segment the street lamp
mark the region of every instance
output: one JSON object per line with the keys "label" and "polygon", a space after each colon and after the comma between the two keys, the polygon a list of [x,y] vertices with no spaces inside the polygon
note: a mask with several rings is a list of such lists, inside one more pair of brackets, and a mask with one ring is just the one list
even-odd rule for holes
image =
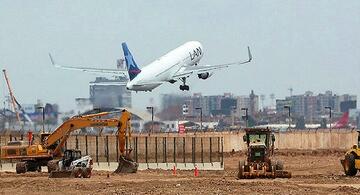
{"label": "street lamp", "polygon": [[153,133],[154,118],[154,107],[153,106],[152,106],[145,107],[149,110],[151,110],[151,116],[152,114],[151,121],[152,119],[151,129],[151,133]]}
{"label": "street lamp", "polygon": [[42,109],[42,133],[45,133],[45,116],[44,107],[43,106],[39,106],[39,107],[36,108],[38,109]]}
{"label": "street lamp", "polygon": [[329,109],[329,120],[330,128],[330,132],[332,129],[331,123],[332,121],[331,122],[332,114],[332,110],[331,106],[326,106],[325,109]]}
{"label": "street lamp", "polygon": [[202,132],[202,108],[200,107],[198,107],[194,109],[199,110],[200,110],[200,129]]}
{"label": "street lamp", "polygon": [[288,109],[288,115],[289,125],[288,130],[290,130],[291,126],[291,107],[289,106],[284,106],[285,109]]}
{"label": "street lamp", "polygon": [[245,116],[243,116],[243,119],[245,119],[246,125],[246,129],[248,126],[248,108],[241,108],[241,110],[245,110]]}

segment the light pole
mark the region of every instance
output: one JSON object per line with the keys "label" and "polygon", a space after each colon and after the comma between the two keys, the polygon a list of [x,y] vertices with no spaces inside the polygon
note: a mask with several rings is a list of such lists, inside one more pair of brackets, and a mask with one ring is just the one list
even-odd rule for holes
{"label": "light pole", "polygon": [[284,106],[285,109],[288,109],[288,115],[289,125],[288,130],[290,130],[291,126],[291,107],[289,106]]}
{"label": "light pole", "polygon": [[242,117],[245,119],[246,125],[246,129],[248,126],[248,108],[241,108],[241,110],[245,110],[245,116]]}
{"label": "light pole", "polygon": [[37,106],[37,109],[41,109],[42,111],[42,133],[45,133],[45,116],[44,107],[43,106],[39,106],[38,108]]}
{"label": "light pole", "polygon": [[199,110],[200,110],[200,131],[202,131],[202,108],[200,107],[198,107],[194,109]]}
{"label": "light pole", "polygon": [[331,122],[332,116],[332,110],[331,106],[326,106],[325,109],[329,109],[329,118],[330,132],[332,129],[331,123],[332,121]]}
{"label": "light pole", "polygon": [[154,118],[154,107],[153,106],[152,106],[145,107],[149,110],[151,110],[151,116],[152,114],[151,121],[152,121],[151,126],[151,133],[153,133]]}

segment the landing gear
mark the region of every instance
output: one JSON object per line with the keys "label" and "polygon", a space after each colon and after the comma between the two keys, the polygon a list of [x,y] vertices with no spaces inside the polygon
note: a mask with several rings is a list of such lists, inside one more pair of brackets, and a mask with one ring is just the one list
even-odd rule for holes
{"label": "landing gear", "polygon": [[189,90],[189,86],[187,85],[181,85],[179,86],[180,90],[185,91],[185,90],[188,91]]}
{"label": "landing gear", "polygon": [[179,86],[180,90],[185,91],[189,91],[189,87],[190,86],[186,85],[186,77],[182,77],[181,80],[183,83],[184,84]]}

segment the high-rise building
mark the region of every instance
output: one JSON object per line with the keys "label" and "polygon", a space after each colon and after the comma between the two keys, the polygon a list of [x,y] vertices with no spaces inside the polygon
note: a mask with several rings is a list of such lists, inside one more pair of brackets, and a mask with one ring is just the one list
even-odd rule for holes
{"label": "high-rise building", "polygon": [[109,79],[102,77],[97,77],[95,81],[89,83],[90,89],[90,99],[93,104],[94,109],[95,108],[114,107],[131,107],[131,93],[130,91],[126,89],[127,78],[123,77],[116,77],[113,79]]}
{"label": "high-rise building", "polygon": [[259,96],[255,94],[254,93],[253,89],[250,94],[251,95],[245,96],[237,96],[237,107],[236,111],[239,113],[240,113],[242,108],[247,108],[248,110],[248,114],[253,116],[254,115],[259,111]]}
{"label": "high-rise building", "polygon": [[308,91],[301,95],[294,95],[287,97],[283,100],[276,100],[276,104],[277,112],[284,112],[284,106],[291,106],[291,112],[294,117],[304,117],[307,122],[311,122],[319,121],[323,115],[324,115],[329,111],[324,107],[331,107],[333,113],[345,112],[352,108],[356,108],[356,96],[347,94],[341,95],[340,96],[332,93],[331,91],[326,91],[325,93],[321,93],[315,96],[312,92]]}

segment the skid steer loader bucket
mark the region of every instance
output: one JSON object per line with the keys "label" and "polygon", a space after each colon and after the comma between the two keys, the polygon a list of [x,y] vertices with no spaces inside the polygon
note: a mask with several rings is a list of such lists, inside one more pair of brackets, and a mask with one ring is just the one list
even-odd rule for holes
{"label": "skid steer loader bucket", "polygon": [[136,173],[138,168],[138,164],[129,158],[128,158],[124,156],[120,156],[118,164],[118,168],[113,172],[116,173]]}
{"label": "skid steer loader bucket", "polygon": [[92,168],[81,167],[77,167],[72,170],[56,171],[54,171],[50,172],[49,177],[50,178],[90,178],[92,173]]}
{"label": "skid steer loader bucket", "polygon": [[74,176],[73,176],[71,171],[52,171],[51,173],[50,171],[49,178],[74,178]]}

